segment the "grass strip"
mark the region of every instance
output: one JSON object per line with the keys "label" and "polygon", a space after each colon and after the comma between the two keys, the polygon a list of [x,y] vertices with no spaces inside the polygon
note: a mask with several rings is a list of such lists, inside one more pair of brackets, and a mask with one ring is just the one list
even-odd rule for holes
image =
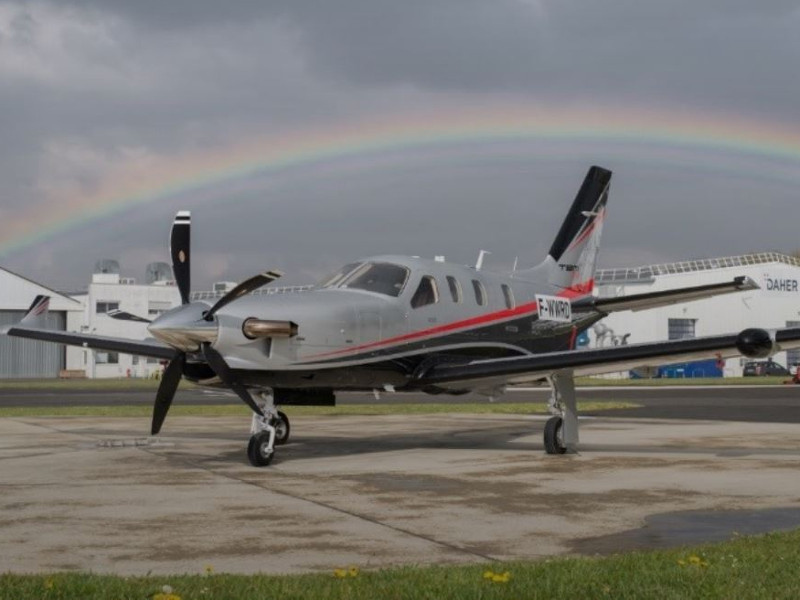
{"label": "grass strip", "polygon": [[390,599],[394,600],[451,599],[467,600],[518,599],[686,599],[702,598],[793,599],[798,597],[797,573],[800,569],[800,530],[757,536],[740,537],[728,542],[671,550],[630,553],[601,558],[559,558],[537,561],[457,566],[410,567],[370,571],[346,564],[326,573],[282,576],[215,574],[212,565],[198,565],[198,575],[123,577],[88,574],[0,575],[0,600],[28,598],[63,600],[124,599],[184,600],[208,598],[218,600],[280,599],[353,600]]}
{"label": "grass strip", "polygon": [[[341,405],[334,407],[296,406],[284,406],[280,408],[290,416],[340,416],[375,415],[453,414],[547,414],[547,407],[542,403],[495,403],[473,404],[447,404],[434,402],[414,404],[377,404]],[[152,413],[152,405],[114,405],[112,406],[8,407],[0,407],[0,417],[61,417],[78,416],[101,417],[150,417]],[[247,417],[251,414],[248,407],[241,403],[214,405],[173,405],[170,411],[170,416],[205,416],[209,417],[240,416]],[[636,403],[612,401],[587,401],[578,403],[578,408],[582,413],[640,407]]]}

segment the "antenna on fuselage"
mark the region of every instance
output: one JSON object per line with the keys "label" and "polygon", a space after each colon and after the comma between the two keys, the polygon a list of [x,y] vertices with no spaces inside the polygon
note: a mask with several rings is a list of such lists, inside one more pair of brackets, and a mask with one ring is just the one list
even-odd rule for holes
{"label": "antenna on fuselage", "polygon": [[518,260],[518,256],[516,256],[514,260],[512,268],[512,272],[514,272],[517,270]]}
{"label": "antenna on fuselage", "polygon": [[477,270],[481,270],[485,256],[491,254],[491,252],[486,250],[480,250],[478,258],[475,265],[475,269]]}

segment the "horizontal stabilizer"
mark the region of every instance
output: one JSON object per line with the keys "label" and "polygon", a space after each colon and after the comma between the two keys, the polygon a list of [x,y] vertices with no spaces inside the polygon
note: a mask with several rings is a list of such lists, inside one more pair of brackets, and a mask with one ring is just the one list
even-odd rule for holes
{"label": "horizontal stabilizer", "polygon": [[595,300],[595,306],[600,312],[609,313],[627,310],[636,311],[660,307],[732,293],[759,289],[758,283],[748,277],[740,276],[728,282],[640,294],[629,295],[616,298],[604,298]]}

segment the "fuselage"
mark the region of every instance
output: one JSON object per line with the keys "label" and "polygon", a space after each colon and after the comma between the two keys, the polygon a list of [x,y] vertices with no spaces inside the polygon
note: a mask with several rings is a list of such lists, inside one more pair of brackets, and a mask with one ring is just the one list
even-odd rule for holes
{"label": "fuselage", "polygon": [[[591,298],[585,291],[553,287],[536,269],[506,273],[481,270],[445,262],[400,256],[376,256],[352,262],[326,281],[307,291],[284,294],[247,295],[229,304],[214,316],[218,330],[213,344],[247,385],[277,388],[396,389],[424,387],[424,370],[442,361],[464,362],[478,358],[493,358],[567,349],[573,346],[576,334],[604,316],[592,308]],[[297,335],[292,337],[248,339],[242,328],[244,321],[252,318],[297,323]],[[559,296],[572,302],[572,314],[569,323],[539,319],[536,294]],[[202,382],[204,373],[200,370],[193,378]]]}

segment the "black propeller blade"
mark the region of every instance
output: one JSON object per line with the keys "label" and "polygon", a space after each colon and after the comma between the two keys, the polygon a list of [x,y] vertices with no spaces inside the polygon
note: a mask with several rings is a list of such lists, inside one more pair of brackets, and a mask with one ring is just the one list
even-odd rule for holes
{"label": "black propeller blade", "polygon": [[260,407],[257,405],[248,391],[242,384],[237,381],[232,371],[220,353],[213,349],[210,344],[204,342],[203,347],[204,357],[212,369],[225,385],[232,389],[250,408],[259,415],[264,416],[264,414]]}
{"label": "black propeller blade", "polygon": [[118,320],[134,322],[144,323],[148,324],[152,322],[151,320],[123,311],[117,309],[115,310],[111,310],[106,313],[106,315],[114,319]]}
{"label": "black propeller blade", "polygon": [[151,435],[156,435],[160,431],[180,382],[186,360],[186,353],[178,353],[174,359],[170,361],[162,377],[156,396],[154,406],[151,430]]}
{"label": "black propeller blade", "polygon": [[284,273],[274,270],[258,274],[240,283],[217,301],[205,315],[205,321],[212,321],[215,313],[231,302],[281,277]]}
{"label": "black propeller blade", "polygon": [[179,211],[176,216],[172,229],[170,241],[173,275],[177,284],[183,304],[189,304],[191,285],[190,258],[190,211]]}

